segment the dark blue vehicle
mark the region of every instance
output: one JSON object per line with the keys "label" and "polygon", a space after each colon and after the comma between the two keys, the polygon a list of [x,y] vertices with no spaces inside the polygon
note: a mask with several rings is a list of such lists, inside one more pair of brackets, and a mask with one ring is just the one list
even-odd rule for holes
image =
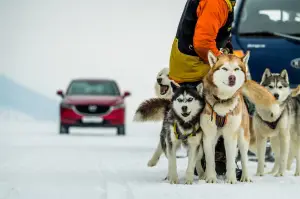
{"label": "dark blue vehicle", "polygon": [[238,0],[235,9],[235,19],[232,31],[232,42],[234,49],[237,54],[250,50],[249,69],[253,80],[260,82],[262,74],[267,67],[271,69],[272,72],[279,72],[283,69],[287,69],[289,76],[291,87],[296,87],[300,82],[300,0]]}

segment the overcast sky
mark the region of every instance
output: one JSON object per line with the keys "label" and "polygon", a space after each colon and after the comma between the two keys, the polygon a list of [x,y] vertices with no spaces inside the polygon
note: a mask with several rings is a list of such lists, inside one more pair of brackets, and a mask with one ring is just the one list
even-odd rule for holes
{"label": "overcast sky", "polygon": [[17,81],[52,98],[57,99],[55,93],[58,88],[64,89],[71,78],[80,77],[102,77],[116,79],[121,87],[122,91],[128,90],[132,92],[132,97],[127,100],[129,105],[135,105],[144,99],[154,95],[153,87],[156,74],[161,68],[168,65],[170,49],[181,13],[186,1],[182,0],[153,0],[149,1],[135,0],[109,1],[105,0],[0,0],[0,73],[3,73]]}

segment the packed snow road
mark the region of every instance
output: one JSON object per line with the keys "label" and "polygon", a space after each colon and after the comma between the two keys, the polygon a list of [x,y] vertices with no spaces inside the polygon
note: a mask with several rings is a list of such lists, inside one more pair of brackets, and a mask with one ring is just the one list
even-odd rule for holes
{"label": "packed snow road", "polygon": [[[171,185],[163,180],[167,172],[167,161],[163,156],[157,166],[153,168],[147,167],[147,162],[155,148],[158,140],[159,124],[128,125],[128,136],[120,137],[116,136],[114,130],[91,129],[85,130],[76,129],[71,131],[71,135],[60,135],[56,133],[57,129],[57,124],[14,124],[2,123],[0,129],[0,199],[160,199],[173,198],[203,199],[228,198],[249,199],[270,198],[274,199],[291,198],[299,198],[300,177],[293,177],[295,166],[287,173],[286,177],[278,178],[268,175],[264,177],[254,177],[256,163],[249,161],[250,173],[253,177],[254,182],[250,184],[241,183],[234,185],[224,184],[223,180],[219,178],[219,184],[207,184],[202,181],[198,182],[195,178],[195,185],[183,185],[183,181],[187,158],[178,159],[178,166],[180,181],[180,185]],[[266,170],[271,170],[271,163]]]}

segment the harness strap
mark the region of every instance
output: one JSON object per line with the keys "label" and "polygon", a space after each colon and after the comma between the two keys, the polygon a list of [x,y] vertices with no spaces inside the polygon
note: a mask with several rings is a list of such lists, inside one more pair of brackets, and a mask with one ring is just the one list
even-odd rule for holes
{"label": "harness strap", "polygon": [[281,118],[283,114],[282,112],[281,114],[276,121],[270,122],[264,120],[257,114],[260,119],[270,128],[274,130],[275,130],[277,126],[279,121]]}
{"label": "harness strap", "polygon": [[216,103],[213,105],[213,107],[207,102],[206,102],[209,106],[211,110],[212,114],[211,112],[211,120],[212,122],[215,117],[215,122],[216,126],[220,128],[224,127],[227,123],[227,119],[229,114],[228,112],[225,116],[221,116],[217,114],[214,110],[214,106]]}
{"label": "harness strap", "polygon": [[173,125],[175,137],[178,139],[185,140],[189,137],[196,136],[197,132],[200,128],[200,126],[199,124],[199,128],[195,129],[195,124],[193,127],[193,131],[191,133],[187,134],[183,133],[184,134],[178,133],[177,128],[177,124],[178,123],[174,122],[174,125]]}

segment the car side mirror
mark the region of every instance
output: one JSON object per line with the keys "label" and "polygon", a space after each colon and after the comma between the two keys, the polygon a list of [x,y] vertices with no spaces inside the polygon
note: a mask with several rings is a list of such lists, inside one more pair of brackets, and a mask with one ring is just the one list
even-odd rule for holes
{"label": "car side mirror", "polygon": [[64,95],[64,94],[62,90],[58,90],[57,93],[57,95],[61,96],[63,99]]}
{"label": "car side mirror", "polygon": [[125,91],[123,95],[123,98],[127,97],[131,95],[131,93],[127,91]]}

